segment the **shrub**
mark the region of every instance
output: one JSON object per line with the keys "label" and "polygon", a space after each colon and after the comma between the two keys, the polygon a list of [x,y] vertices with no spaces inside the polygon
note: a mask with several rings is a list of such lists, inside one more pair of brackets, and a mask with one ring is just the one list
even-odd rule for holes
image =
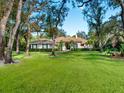
{"label": "shrub", "polygon": [[51,52],[53,50],[51,49],[30,49],[31,52]]}
{"label": "shrub", "polygon": [[124,44],[121,44],[120,50],[121,54],[121,56],[124,56]]}

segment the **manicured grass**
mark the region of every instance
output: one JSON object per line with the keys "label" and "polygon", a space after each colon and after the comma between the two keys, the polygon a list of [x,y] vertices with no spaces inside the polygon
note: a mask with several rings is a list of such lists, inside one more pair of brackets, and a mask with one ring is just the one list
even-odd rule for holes
{"label": "manicured grass", "polygon": [[14,64],[2,66],[0,68],[0,93],[124,93],[124,60],[122,60],[112,59],[101,55],[100,53],[96,52],[89,52],[85,51],[87,52],[71,52],[59,54],[58,55],[57,57],[51,57],[46,53],[31,53],[31,57],[26,57],[21,55],[21,57],[15,56],[15,60],[17,58],[21,60],[22,61],[18,64]]}

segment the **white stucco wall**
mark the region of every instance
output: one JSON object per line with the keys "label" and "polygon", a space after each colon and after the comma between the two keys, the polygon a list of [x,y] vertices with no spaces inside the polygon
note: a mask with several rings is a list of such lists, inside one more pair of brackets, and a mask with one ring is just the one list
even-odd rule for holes
{"label": "white stucco wall", "polygon": [[37,45],[37,49],[42,49],[42,45]]}
{"label": "white stucco wall", "polygon": [[52,47],[52,45],[45,45],[39,44],[39,46],[38,44],[36,48],[36,45],[31,45],[31,49],[37,49],[35,48],[40,49],[48,49],[46,48],[51,49]]}
{"label": "white stucco wall", "polygon": [[33,48],[31,44],[30,46],[31,50]]}
{"label": "white stucco wall", "polygon": [[36,45],[32,45],[32,48],[35,49],[36,49]]}
{"label": "white stucco wall", "polygon": [[48,49],[51,49],[52,47],[52,45],[48,45]]}
{"label": "white stucco wall", "polygon": [[92,46],[90,45],[86,45],[85,43],[82,47],[81,44],[82,43],[77,43],[77,48],[92,48]]}
{"label": "white stucco wall", "polygon": [[66,49],[65,45],[63,45],[62,50],[65,51]]}
{"label": "white stucco wall", "polygon": [[77,48],[83,48],[83,46],[81,46],[81,43],[77,43]]}

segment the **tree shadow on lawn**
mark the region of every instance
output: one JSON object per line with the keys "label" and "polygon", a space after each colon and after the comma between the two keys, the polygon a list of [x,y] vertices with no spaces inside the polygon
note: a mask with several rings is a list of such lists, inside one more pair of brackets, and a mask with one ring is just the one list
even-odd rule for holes
{"label": "tree shadow on lawn", "polygon": [[105,62],[117,62],[115,63],[120,62],[124,62],[124,60],[122,59],[115,59],[110,56],[99,54],[90,54],[86,57],[83,57],[83,59],[88,60],[94,61]]}
{"label": "tree shadow on lawn", "polygon": [[13,51],[12,56],[14,56],[23,55],[24,53],[25,52],[21,51],[17,54],[15,51]]}
{"label": "tree shadow on lawn", "polygon": [[91,61],[95,61],[93,62],[97,61],[101,61],[100,62],[102,61],[113,62],[123,62],[123,59],[115,59],[110,56],[104,55],[102,53],[95,51],[91,52],[93,51],[83,51],[85,52],[81,51],[79,52],[72,51],[68,52],[65,52],[60,54],[60,56],[63,55],[61,56],[67,59],[72,59],[76,58],[77,59],[81,59]]}

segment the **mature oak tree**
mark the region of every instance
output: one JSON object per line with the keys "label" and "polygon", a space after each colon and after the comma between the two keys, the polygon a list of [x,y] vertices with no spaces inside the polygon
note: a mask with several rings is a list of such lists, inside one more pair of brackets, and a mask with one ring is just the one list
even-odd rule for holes
{"label": "mature oak tree", "polygon": [[12,56],[12,50],[15,36],[21,20],[21,12],[23,4],[23,0],[19,0],[18,4],[18,8],[16,17],[16,21],[15,25],[10,33],[9,39],[6,52],[5,57],[5,63],[13,63]]}
{"label": "mature oak tree", "polygon": [[82,11],[83,11],[83,14],[89,25],[90,30],[95,31],[96,40],[96,44],[95,42],[97,48],[100,48],[102,50],[101,40],[102,42],[101,38],[100,40],[102,27],[103,21],[103,19],[105,15],[106,9],[104,5],[103,7],[103,4],[101,0],[91,0],[93,1],[86,4],[85,5]]}
{"label": "mature oak tree", "polygon": [[[6,25],[10,14],[13,6],[14,0],[7,0],[9,1],[4,1],[5,3],[5,9],[3,9],[4,11],[3,15],[1,12],[1,14],[2,16],[0,20],[0,60],[2,60],[3,62],[4,58],[4,34],[6,30]],[[0,5],[1,7],[3,6],[1,5]],[[1,0],[1,2],[2,2],[2,1]]]}

